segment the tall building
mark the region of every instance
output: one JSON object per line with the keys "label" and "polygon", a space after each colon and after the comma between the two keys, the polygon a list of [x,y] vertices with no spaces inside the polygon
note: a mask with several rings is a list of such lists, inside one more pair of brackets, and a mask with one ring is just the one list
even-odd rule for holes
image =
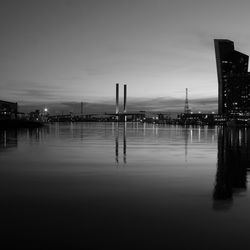
{"label": "tall building", "polygon": [[248,64],[249,56],[235,50],[233,42],[229,40],[219,39],[214,40],[216,60],[218,80],[218,110],[219,114],[233,115],[234,114],[250,114],[250,74],[248,71]]}

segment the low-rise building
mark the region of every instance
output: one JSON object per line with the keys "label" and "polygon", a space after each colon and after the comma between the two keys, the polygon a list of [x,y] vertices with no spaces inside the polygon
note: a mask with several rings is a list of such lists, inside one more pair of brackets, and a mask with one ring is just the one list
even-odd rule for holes
{"label": "low-rise building", "polygon": [[0,100],[0,118],[1,120],[10,119],[15,119],[17,118],[18,108],[18,103],[4,101]]}

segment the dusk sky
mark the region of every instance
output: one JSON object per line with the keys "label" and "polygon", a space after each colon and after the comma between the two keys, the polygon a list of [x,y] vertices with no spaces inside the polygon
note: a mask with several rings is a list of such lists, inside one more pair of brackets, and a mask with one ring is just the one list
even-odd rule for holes
{"label": "dusk sky", "polygon": [[[250,54],[250,34],[248,25],[250,21],[250,0],[113,0],[2,0],[0,6],[0,30],[1,34],[0,45],[0,99],[22,103],[47,105],[51,103],[74,102],[112,103],[115,99],[115,83],[128,84],[128,107],[134,101],[147,101],[154,100],[155,109],[157,109],[157,100],[173,101],[173,104],[184,106],[184,101],[178,104],[175,100],[183,100],[185,96],[185,88],[189,89],[189,100],[202,100],[196,105],[206,105],[205,99],[211,106],[211,99],[216,109],[217,87],[217,80],[213,39],[218,38],[234,40],[236,49],[246,54]],[[165,109],[161,105],[158,109]]]}

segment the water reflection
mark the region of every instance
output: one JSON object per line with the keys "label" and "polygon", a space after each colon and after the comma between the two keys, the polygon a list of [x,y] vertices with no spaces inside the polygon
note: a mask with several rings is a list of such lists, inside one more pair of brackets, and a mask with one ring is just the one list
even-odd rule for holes
{"label": "water reflection", "polygon": [[18,143],[17,135],[17,131],[15,130],[0,130],[0,150],[2,150],[12,148],[16,148]]}
{"label": "water reflection", "polygon": [[[119,123],[116,123],[115,126],[115,161],[118,166],[119,164],[119,134],[120,132]],[[126,164],[127,162],[127,151],[126,132],[127,126],[125,122],[123,125],[122,123],[123,129],[122,127],[123,141],[123,164]]]}
{"label": "water reflection", "polygon": [[[115,160],[118,165],[119,163],[119,127],[117,127],[115,131]],[[119,126],[118,124],[117,122],[117,126]]]}
{"label": "water reflection", "polygon": [[19,142],[23,143],[28,141],[28,143],[32,145],[35,143],[41,143],[45,137],[45,135],[49,134],[49,127],[46,127],[42,128],[22,129],[12,129],[0,130],[0,150],[13,149],[18,147]]}
{"label": "water reflection", "polygon": [[126,144],[126,123],[124,123],[123,132],[123,163],[126,164],[127,162],[126,153],[127,155],[126,149],[127,145]]}
{"label": "water reflection", "polygon": [[250,158],[250,129],[243,128],[239,129],[220,128],[218,132],[218,155],[217,168],[216,181],[213,195],[214,201],[213,207],[217,210],[226,209],[230,208],[232,204],[234,195],[238,195],[243,194],[247,187],[247,172],[249,168]]}
{"label": "water reflection", "polygon": [[[188,142],[190,129],[186,127],[184,129],[184,134],[185,148],[185,162],[187,162],[188,150]],[[192,134],[192,130],[191,128],[191,132]]]}

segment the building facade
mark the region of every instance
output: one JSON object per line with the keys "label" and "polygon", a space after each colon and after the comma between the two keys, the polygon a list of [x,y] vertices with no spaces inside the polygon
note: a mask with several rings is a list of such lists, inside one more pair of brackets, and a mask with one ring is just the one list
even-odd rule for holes
{"label": "building facade", "polygon": [[11,102],[3,101],[0,100],[0,119],[15,119],[17,117],[18,109],[18,104],[16,103]]}
{"label": "building facade", "polygon": [[218,113],[225,115],[237,115],[250,114],[250,74],[248,71],[248,66],[249,56],[235,50],[233,42],[229,40],[219,39],[214,40],[216,60],[218,81]]}

